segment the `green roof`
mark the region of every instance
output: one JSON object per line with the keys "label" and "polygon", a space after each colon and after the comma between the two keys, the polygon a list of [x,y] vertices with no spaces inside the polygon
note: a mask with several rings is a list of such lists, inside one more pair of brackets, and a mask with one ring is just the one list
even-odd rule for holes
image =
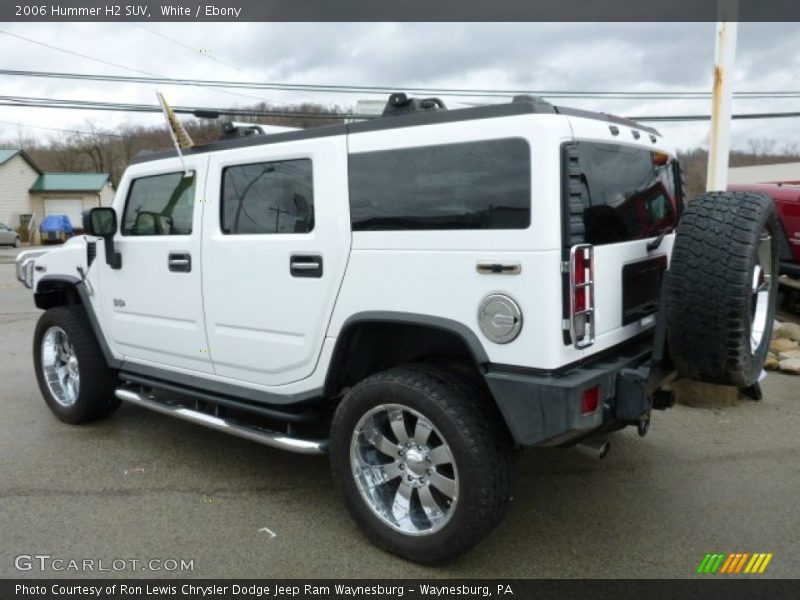
{"label": "green roof", "polygon": [[41,174],[42,172],[35,164],[25,151],[18,149],[0,149],[0,166],[1,166],[19,154],[34,170]]}
{"label": "green roof", "polygon": [[0,166],[12,158],[21,151],[18,150],[10,149],[0,149]]}
{"label": "green roof", "polygon": [[99,173],[42,173],[30,189],[31,192],[64,192],[79,191],[84,192],[88,191],[99,192],[105,186],[109,179],[109,174]]}

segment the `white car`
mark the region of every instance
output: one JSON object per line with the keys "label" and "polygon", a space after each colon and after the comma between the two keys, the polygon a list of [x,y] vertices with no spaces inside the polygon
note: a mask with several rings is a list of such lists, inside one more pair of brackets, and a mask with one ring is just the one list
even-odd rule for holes
{"label": "white car", "polygon": [[190,149],[181,159],[173,152],[144,155],[125,171],[112,207],[92,209],[82,235],[47,253],[23,253],[18,260],[18,274],[44,312],[34,333],[36,375],[45,401],[62,421],[78,423],[111,415],[121,400],[276,447],[303,453],[329,453],[335,479],[354,518],[377,545],[415,561],[432,564],[447,560],[471,548],[499,522],[509,498],[515,448],[578,445],[600,456],[609,449],[604,434],[631,424],[646,434],[652,409],[670,407],[673,394],[662,386],[676,375],[730,385],[754,386],[766,354],[775,302],[777,254],[770,235],[777,225],[770,201],[753,194],[708,194],[684,206],[680,172],[672,148],[656,130],[621,118],[558,107],[528,96],[506,104],[449,111],[436,99],[417,100],[394,94],[381,119],[228,140]]}
{"label": "white car", "polygon": [[16,231],[6,224],[0,223],[0,245],[6,245],[18,248],[21,244],[21,240],[20,236]]}

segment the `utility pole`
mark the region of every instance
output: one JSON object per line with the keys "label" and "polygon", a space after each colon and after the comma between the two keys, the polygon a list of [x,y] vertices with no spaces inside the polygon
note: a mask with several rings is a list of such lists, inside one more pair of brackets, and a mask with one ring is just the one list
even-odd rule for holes
{"label": "utility pole", "polygon": [[[730,133],[735,55],[738,23],[734,21],[722,20],[717,23],[716,36],[716,44],[712,101],[710,143],[706,191],[724,191],[727,187],[730,145]],[[736,16],[738,2],[735,0],[728,2],[720,0],[720,14],[729,19]]]}
{"label": "utility pole", "polygon": [[[730,131],[735,53],[737,30],[737,18],[738,0],[719,0],[719,19],[716,30],[716,45],[711,116],[711,128],[706,191],[726,191],[727,181],[730,146]],[[737,400],[739,392],[736,388],[696,382],[684,379],[676,382],[675,387],[678,401],[689,406],[708,406],[733,405]]]}

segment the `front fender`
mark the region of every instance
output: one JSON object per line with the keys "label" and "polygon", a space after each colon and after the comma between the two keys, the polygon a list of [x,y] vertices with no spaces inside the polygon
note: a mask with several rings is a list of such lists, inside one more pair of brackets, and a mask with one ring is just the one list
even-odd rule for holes
{"label": "front fender", "polygon": [[[32,289],[39,292],[39,284],[47,277],[50,281],[55,277],[82,280],[88,269],[87,244],[85,236],[71,238],[63,245],[57,248],[40,251],[30,251],[38,254],[32,257],[32,268],[28,262],[28,268],[33,270]],[[22,253],[16,264],[20,265],[20,260],[26,253]]]}

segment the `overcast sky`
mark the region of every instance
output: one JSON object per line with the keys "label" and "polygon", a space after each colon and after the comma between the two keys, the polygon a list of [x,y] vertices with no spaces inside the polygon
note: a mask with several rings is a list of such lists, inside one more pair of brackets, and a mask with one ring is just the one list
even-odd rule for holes
{"label": "overcast sky", "polygon": [[[0,25],[0,30],[123,66],[115,67],[0,34],[0,68],[9,69],[135,75],[143,71],[159,76],[302,83],[392,86],[401,92],[404,86],[465,88],[618,91],[711,91],[715,27],[714,23],[630,24],[353,23],[337,24],[311,23],[149,23],[142,25],[123,23],[18,23]],[[768,24],[740,23],[735,76],[735,90],[800,91],[800,23]],[[21,126],[24,134],[47,137],[59,134],[30,126],[82,129],[88,121],[108,129],[124,122],[156,124],[162,122],[159,115],[0,107],[0,142],[13,143]],[[1,95],[155,103],[154,87],[140,84],[96,83],[0,76]],[[362,96],[243,90],[234,93],[191,87],[161,86],[172,104],[194,106],[240,106],[260,100],[279,103],[313,101],[349,108]],[[557,103],[625,115],[708,114],[710,100],[561,100]],[[800,142],[800,118],[733,122],[733,146],[743,148],[751,138],[774,138],[781,144]],[[708,135],[708,124],[655,124],[681,148],[703,145]],[[734,112],[800,111],[800,99],[734,101]],[[500,100],[473,99],[475,103]]]}

